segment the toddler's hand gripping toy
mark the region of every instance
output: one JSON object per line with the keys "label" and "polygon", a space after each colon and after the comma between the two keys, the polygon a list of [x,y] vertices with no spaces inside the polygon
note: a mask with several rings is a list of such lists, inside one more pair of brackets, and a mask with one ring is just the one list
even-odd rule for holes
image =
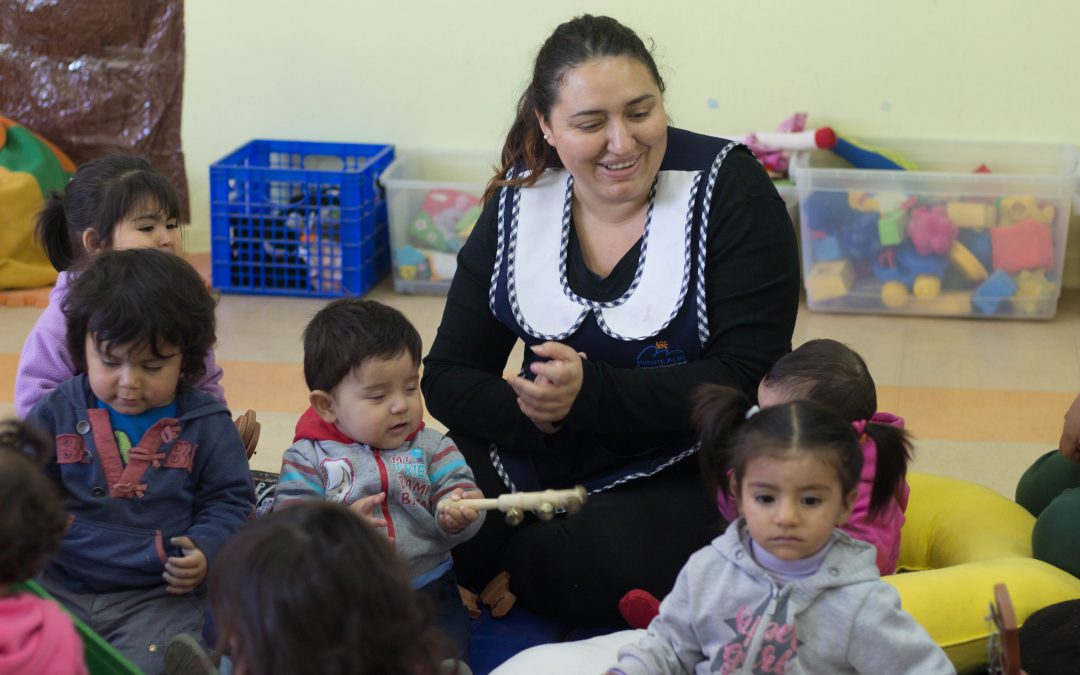
{"label": "toddler's hand gripping toy", "polygon": [[452,506],[467,506],[477,510],[498,510],[504,512],[506,521],[510,526],[515,526],[523,522],[525,510],[533,511],[541,520],[549,520],[555,515],[556,509],[563,508],[569,515],[578,512],[586,501],[586,490],[582,485],[569,489],[556,490],[552,489],[535,492],[520,492],[503,494],[495,498],[465,499],[445,499],[438,504],[439,511]]}

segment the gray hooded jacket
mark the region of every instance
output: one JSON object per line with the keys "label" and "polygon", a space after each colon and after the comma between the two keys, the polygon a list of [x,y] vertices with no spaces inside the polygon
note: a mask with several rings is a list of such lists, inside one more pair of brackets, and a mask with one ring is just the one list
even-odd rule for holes
{"label": "gray hooded jacket", "polygon": [[812,675],[850,673],[921,675],[952,674],[956,671],[942,650],[902,607],[896,589],[881,581],[875,565],[875,548],[836,529],[832,548],[815,574],[780,586],[751,558],[745,521],[740,518],[730,525],[724,534],[690,557],[645,635],[635,644],[622,647],[616,669],[627,675],[681,673],[696,673]]}

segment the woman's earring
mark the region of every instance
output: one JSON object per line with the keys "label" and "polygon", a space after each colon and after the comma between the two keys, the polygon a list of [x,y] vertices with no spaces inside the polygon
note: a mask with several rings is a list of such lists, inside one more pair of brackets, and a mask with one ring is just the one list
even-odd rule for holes
{"label": "woman's earring", "polygon": [[543,137],[545,141],[550,142],[550,140],[547,134],[544,134]]}

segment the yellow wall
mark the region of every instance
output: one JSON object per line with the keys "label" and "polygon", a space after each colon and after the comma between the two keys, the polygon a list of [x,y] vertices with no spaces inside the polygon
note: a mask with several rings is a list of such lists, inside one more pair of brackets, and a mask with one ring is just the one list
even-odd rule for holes
{"label": "yellow wall", "polygon": [[[1079,3],[1072,0],[729,0],[518,1],[514,0],[187,0],[186,5],[186,67],[182,132],[192,199],[189,250],[208,250],[208,165],[253,137],[391,143],[402,149],[498,150],[539,44],[559,22],[583,12],[610,14],[656,42],[656,57],[668,84],[667,107],[676,125],[705,133],[765,131],[796,110],[808,111],[812,125],[829,125],[849,135],[1080,143]],[[1080,281],[1080,234],[1075,216],[1066,275]]]}

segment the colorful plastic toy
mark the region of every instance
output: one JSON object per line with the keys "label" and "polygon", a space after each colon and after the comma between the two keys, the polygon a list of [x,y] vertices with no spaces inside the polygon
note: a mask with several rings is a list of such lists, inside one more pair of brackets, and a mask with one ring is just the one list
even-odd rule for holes
{"label": "colorful plastic toy", "polygon": [[397,274],[400,279],[407,280],[426,280],[431,278],[431,266],[426,256],[419,250],[412,246],[401,246],[395,250],[395,260],[397,267]]}
{"label": "colorful plastic toy", "polygon": [[969,280],[975,282],[979,282],[987,279],[989,275],[987,270],[973,253],[958,241],[954,241],[950,247],[948,254],[949,259],[963,274]]}
{"label": "colorful plastic toy", "polygon": [[995,226],[997,222],[997,209],[994,204],[969,201],[948,201],[946,205],[946,216],[958,227],[982,229]]}
{"label": "colorful plastic toy", "polygon": [[831,235],[818,231],[811,231],[811,251],[813,260],[818,262],[823,261],[837,260],[844,257],[841,251],[839,240],[835,235]]}
{"label": "colorful plastic toy", "polygon": [[958,233],[956,225],[947,217],[945,208],[941,205],[928,208],[918,208],[914,209],[908,221],[907,228],[907,235],[913,243],[917,252],[923,255],[936,254],[944,254],[948,252]]}
{"label": "colorful plastic toy", "polygon": [[1048,278],[1043,270],[1026,270],[1019,273],[1016,278],[1017,290],[1012,299],[1013,307],[1019,312],[1029,316],[1034,316],[1045,310],[1056,298],[1056,284]]}
{"label": "colorful plastic toy", "polygon": [[854,168],[897,170],[915,170],[915,165],[893,152],[870,145],[853,138],[836,136],[836,143],[829,149],[850,163]]}
{"label": "colorful plastic toy", "polygon": [[1049,204],[1041,207],[1034,197],[1004,197],[999,200],[1000,218],[999,225],[1004,226],[1013,225],[1028,220],[1034,220],[1048,225],[1053,222],[1055,214],[1054,206]]}
{"label": "colorful plastic toy", "polygon": [[802,215],[809,229],[829,233],[835,233],[854,218],[857,212],[850,208],[846,193],[827,191],[815,191],[801,201]]}
{"label": "colorful plastic toy", "polygon": [[972,303],[983,314],[991,315],[997,312],[1017,291],[1017,283],[1005,271],[998,269],[972,293]]}
{"label": "colorful plastic toy", "polygon": [[879,214],[875,211],[852,211],[850,220],[839,232],[840,249],[849,257],[856,260],[872,258],[881,247],[881,243],[878,230]]}
{"label": "colorful plastic toy", "polygon": [[895,248],[897,267],[906,275],[910,274],[912,277],[920,275],[927,274],[939,277],[943,276],[948,265],[948,258],[943,255],[925,255],[917,252],[912,242],[908,241]]}
{"label": "colorful plastic toy", "polygon": [[961,228],[959,234],[958,241],[962,244],[973,254],[983,267],[989,270],[993,268],[992,243],[990,235],[988,231],[965,228]]}
{"label": "colorful plastic toy", "polygon": [[846,259],[814,263],[806,279],[807,293],[811,301],[818,302],[846,295],[851,291],[855,277],[855,272],[851,261]]}
{"label": "colorful plastic toy", "polygon": [[882,304],[891,309],[900,309],[907,305],[909,300],[909,293],[906,284],[900,281],[888,281],[882,285],[881,294]]}
{"label": "colorful plastic toy", "polygon": [[1016,273],[1023,270],[1038,268],[1053,269],[1053,241],[1052,232],[1049,226],[1037,220],[1026,220],[1010,227],[998,227],[990,230],[992,245],[993,269]]}
{"label": "colorful plastic toy", "polygon": [[883,212],[878,222],[878,232],[881,245],[886,246],[891,246],[900,244],[904,239],[909,216],[908,212],[900,209]]}
{"label": "colorful plastic toy", "polygon": [[941,290],[942,282],[939,276],[925,274],[917,276],[913,284],[912,290],[915,297],[925,300],[936,298],[941,294]]}

